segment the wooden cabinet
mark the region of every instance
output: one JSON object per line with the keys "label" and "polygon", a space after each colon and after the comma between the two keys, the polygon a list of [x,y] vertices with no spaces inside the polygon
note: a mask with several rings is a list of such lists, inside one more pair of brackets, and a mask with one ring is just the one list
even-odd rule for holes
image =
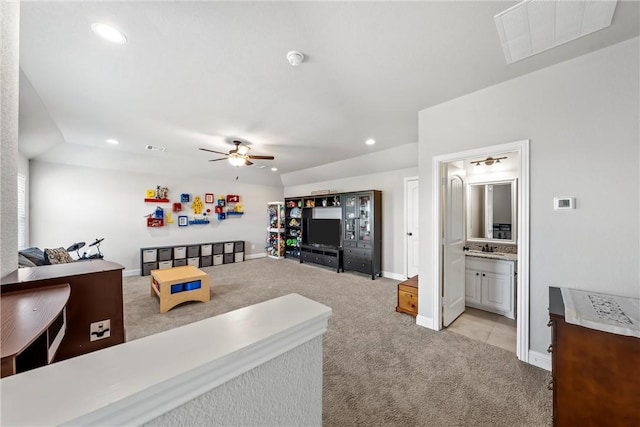
{"label": "wooden cabinet", "polygon": [[418,313],[418,276],[415,276],[405,281],[398,284],[398,297],[396,311],[409,314],[416,317]]}
{"label": "wooden cabinet", "polygon": [[553,388],[553,425],[558,427],[571,426],[640,426],[640,406],[637,401],[640,394],[640,338],[614,334],[571,324],[565,321],[565,309],[560,288],[549,287],[549,306],[550,320],[549,324],[552,328],[552,341],[549,347],[552,357],[552,380],[548,387]]}
{"label": "wooden cabinet", "polygon": [[380,191],[372,190],[363,192],[347,193],[342,195],[343,205],[343,232],[344,266],[345,270],[352,270],[370,274],[373,280],[376,275],[381,276],[381,244],[382,236],[381,229],[382,211],[381,206],[382,196]]}
{"label": "wooden cabinet", "polygon": [[503,315],[510,318],[514,318],[514,303],[515,285],[514,262],[506,260],[490,259],[467,256],[465,261],[466,263],[465,280],[465,305]]}
{"label": "wooden cabinet", "polygon": [[[70,295],[66,307],[66,331],[53,361],[63,360],[119,344],[125,342],[123,303],[122,274],[123,266],[116,263],[98,259],[70,263],[21,268],[2,278],[1,283],[2,298],[10,292],[38,289],[45,289],[67,283],[70,287]],[[90,332],[91,324],[110,319],[110,336],[92,341]]]}

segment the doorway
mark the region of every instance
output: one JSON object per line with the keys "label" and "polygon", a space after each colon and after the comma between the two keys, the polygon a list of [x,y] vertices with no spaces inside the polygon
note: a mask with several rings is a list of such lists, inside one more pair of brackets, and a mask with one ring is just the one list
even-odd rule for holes
{"label": "doorway", "polygon": [[418,275],[419,259],[419,182],[418,177],[409,177],[404,179],[405,219],[405,243],[406,253],[405,276],[408,278]]}
{"label": "doorway", "polygon": [[[529,340],[529,169],[529,140],[519,141],[439,156],[433,157],[433,205],[434,209],[433,228],[433,236],[445,236],[446,218],[444,207],[447,203],[446,185],[446,176],[442,176],[446,164],[472,158],[486,158],[496,153],[507,152],[517,152],[519,157],[518,163],[519,175],[517,182],[517,218],[516,243],[518,248],[517,261],[516,310],[518,314],[516,322],[516,354],[519,360],[528,362]],[[445,275],[447,269],[444,251],[446,243],[444,238],[436,237],[433,243],[433,283],[441,285],[433,287],[433,299],[434,329],[439,330],[443,328],[443,313],[446,309],[443,305],[444,300],[443,295]]]}

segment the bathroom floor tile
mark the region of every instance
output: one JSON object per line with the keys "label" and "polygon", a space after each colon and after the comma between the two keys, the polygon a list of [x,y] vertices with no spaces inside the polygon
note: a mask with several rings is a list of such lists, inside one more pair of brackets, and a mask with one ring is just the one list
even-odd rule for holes
{"label": "bathroom floor tile", "polygon": [[447,329],[452,332],[460,334],[472,339],[502,348],[515,353],[516,351],[516,324],[515,320],[493,313],[467,307],[464,313],[453,322]]}

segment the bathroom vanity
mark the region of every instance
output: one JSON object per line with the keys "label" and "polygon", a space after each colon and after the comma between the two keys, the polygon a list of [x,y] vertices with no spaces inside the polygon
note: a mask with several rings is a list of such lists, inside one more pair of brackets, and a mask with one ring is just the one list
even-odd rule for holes
{"label": "bathroom vanity", "polygon": [[469,251],[466,256],[465,285],[465,298],[467,306],[503,315],[511,319],[515,319],[516,267],[517,254],[485,253],[478,251]]}

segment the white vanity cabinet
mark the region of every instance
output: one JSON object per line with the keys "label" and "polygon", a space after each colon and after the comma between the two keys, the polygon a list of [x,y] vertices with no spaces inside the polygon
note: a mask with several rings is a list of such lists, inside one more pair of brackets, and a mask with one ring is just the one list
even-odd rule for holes
{"label": "white vanity cabinet", "polygon": [[514,315],[515,276],[514,266],[515,262],[508,260],[492,259],[466,256],[465,288],[466,305],[475,308],[500,314],[513,319]]}

